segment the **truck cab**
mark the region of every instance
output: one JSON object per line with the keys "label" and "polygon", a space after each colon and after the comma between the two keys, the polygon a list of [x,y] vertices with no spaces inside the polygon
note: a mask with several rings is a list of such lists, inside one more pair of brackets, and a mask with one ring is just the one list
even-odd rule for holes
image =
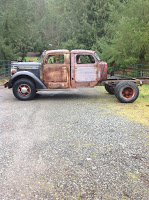
{"label": "truck cab", "polygon": [[37,91],[43,90],[47,90],[51,91],[53,89],[65,89],[85,87],[93,87],[97,85],[101,82],[107,79],[107,63],[100,60],[98,56],[94,51],[88,50],[73,50],[71,51],[63,49],[61,50],[54,50],[44,51],[39,59],[39,62],[12,62],[11,68],[12,74],[11,78],[8,83],[8,88],[13,88],[13,92],[16,98],[20,100],[28,100],[33,99]]}

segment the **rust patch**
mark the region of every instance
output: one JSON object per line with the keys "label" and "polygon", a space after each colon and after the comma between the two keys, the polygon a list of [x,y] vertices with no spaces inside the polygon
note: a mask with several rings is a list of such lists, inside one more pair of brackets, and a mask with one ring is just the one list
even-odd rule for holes
{"label": "rust patch", "polygon": [[[44,83],[47,87],[47,88],[51,89],[60,88],[69,88],[70,86],[70,54],[65,50],[64,49],[65,54],[64,55],[62,50],[61,52],[55,50],[55,51],[49,51],[51,53],[46,55],[48,56],[45,57],[45,63],[43,67],[44,77]],[[56,53],[54,54],[53,52],[54,52]]]}
{"label": "rust patch", "polygon": [[43,74],[43,68],[41,67],[39,68],[40,72],[40,78],[43,82],[44,79]]}
{"label": "rust patch", "polygon": [[89,87],[90,86],[90,82],[80,82],[76,84],[78,88],[79,87]]}
{"label": "rust patch", "polygon": [[59,82],[45,82],[46,87],[50,89],[57,89],[66,88],[67,86],[68,85],[64,82],[65,83]]}
{"label": "rust patch", "polygon": [[67,73],[66,66],[64,65],[58,66],[60,65],[46,65],[44,68],[44,81],[46,82],[50,81],[48,82],[66,82],[67,80]]}

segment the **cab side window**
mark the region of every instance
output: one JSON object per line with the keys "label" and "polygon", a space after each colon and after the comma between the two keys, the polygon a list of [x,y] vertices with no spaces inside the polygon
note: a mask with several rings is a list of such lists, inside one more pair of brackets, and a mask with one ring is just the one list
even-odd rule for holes
{"label": "cab side window", "polygon": [[77,64],[88,64],[95,63],[95,60],[93,56],[91,55],[78,55],[77,54],[76,59]]}
{"label": "cab side window", "polygon": [[46,61],[47,64],[64,64],[64,55],[59,55],[55,54],[57,55],[48,55],[48,57]]}

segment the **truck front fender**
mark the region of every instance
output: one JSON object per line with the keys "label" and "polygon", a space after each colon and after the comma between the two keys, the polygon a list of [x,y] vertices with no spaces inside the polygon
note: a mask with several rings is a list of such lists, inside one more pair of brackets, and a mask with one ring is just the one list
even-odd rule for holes
{"label": "truck front fender", "polygon": [[12,88],[14,83],[19,79],[23,78],[27,78],[33,81],[36,87],[36,89],[47,89],[47,88],[40,79],[31,72],[25,71],[20,71],[16,73],[11,77],[11,78],[8,83],[8,88]]}

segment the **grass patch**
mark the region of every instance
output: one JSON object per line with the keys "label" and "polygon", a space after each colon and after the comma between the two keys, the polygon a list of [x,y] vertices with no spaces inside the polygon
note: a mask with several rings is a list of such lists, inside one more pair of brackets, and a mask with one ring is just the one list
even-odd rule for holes
{"label": "grass patch", "polygon": [[[105,93],[107,93],[107,98],[104,100],[107,104],[110,109],[118,111],[117,112],[117,113],[130,120],[133,121],[145,124],[145,125],[149,126],[149,85],[145,84],[143,86],[139,86],[139,89],[140,93],[138,98],[135,102],[131,103],[121,103],[116,99],[114,95],[110,95],[105,91]],[[103,92],[105,90],[104,87],[102,87]]]}
{"label": "grass patch", "polygon": [[33,59],[33,62],[38,62],[38,58],[40,57],[25,57],[27,63],[28,62],[29,62],[31,58]]}
{"label": "grass patch", "polygon": [[149,85],[145,84],[147,85],[143,85],[142,87],[139,87],[140,94],[139,97],[140,103],[144,103],[148,104],[149,107]]}
{"label": "grass patch", "polygon": [[9,80],[10,79],[2,79],[4,80],[0,80],[0,86],[1,86]]}
{"label": "grass patch", "polygon": [[148,126],[149,126],[149,85],[144,85],[141,87],[139,87],[140,94],[138,98],[134,103],[128,104],[124,104],[124,108],[121,109],[120,113],[123,113],[128,116],[131,120],[139,122],[144,124]]}
{"label": "grass patch", "polygon": [[[29,62],[32,58],[33,60],[33,62],[38,62],[38,58],[40,57],[25,57],[24,59],[27,61],[25,62]],[[23,58],[20,57],[17,59],[21,60]]]}

